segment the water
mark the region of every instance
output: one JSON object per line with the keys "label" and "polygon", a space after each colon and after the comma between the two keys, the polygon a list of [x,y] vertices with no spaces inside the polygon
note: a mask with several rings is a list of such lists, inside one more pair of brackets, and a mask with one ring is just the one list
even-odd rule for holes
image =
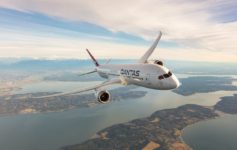
{"label": "water", "polygon": [[[9,116],[0,116],[0,149],[3,150],[55,150],[62,146],[73,144],[77,144],[93,137],[97,131],[114,124],[125,122],[138,118],[146,117],[158,110],[169,108],[174,108],[186,104],[196,104],[208,106],[212,106],[218,101],[220,97],[233,95],[234,91],[222,91],[207,93],[196,94],[189,96],[182,96],[172,92],[173,91],[163,91],[151,90],[144,88],[138,88],[134,90],[143,90],[148,92],[146,96],[138,99],[131,99],[118,101],[103,105],[98,105],[94,107],[69,110],[61,112],[57,112],[34,114],[29,114]],[[82,88],[86,86],[94,85],[101,82],[72,82],[50,81],[43,81],[45,82],[40,82],[23,85],[21,90],[13,92],[16,93],[41,92],[55,92],[73,90],[76,88]],[[192,134],[191,130],[186,132],[191,134],[188,139],[191,139]],[[178,75],[178,77],[189,77],[186,75]],[[207,129],[204,131],[208,131],[208,127]]]}
{"label": "water", "polygon": [[[22,149],[26,150],[30,149],[39,150],[55,150],[62,146],[79,143],[94,136],[97,131],[114,124],[125,122],[136,118],[140,118],[148,116],[152,113],[157,110],[176,107],[185,104],[190,103],[212,105],[218,101],[218,97],[225,95],[232,95],[234,92],[227,92],[223,91],[210,93],[198,94],[191,96],[186,96],[186,97],[178,95],[170,91],[163,91],[149,90],[148,94],[144,98],[126,100],[113,102],[105,105],[100,105],[90,108],[76,109],[60,112],[48,113],[7,116],[0,117],[0,149],[9,150],[17,150]],[[143,87],[138,90],[148,90]]]}
{"label": "water", "polygon": [[236,143],[237,135],[237,116],[235,115],[224,115],[226,116],[217,119],[200,122],[190,126],[184,129],[183,134],[182,136],[185,142],[189,145],[195,150],[236,150],[237,148],[237,141]]}
{"label": "water", "polygon": [[20,90],[13,91],[12,94],[20,94],[29,93],[46,92],[64,92],[73,90],[78,89],[82,89],[84,87],[94,86],[95,85],[100,83],[102,83],[97,81],[89,82],[83,82],[75,81],[77,82],[71,81],[64,82],[62,81],[40,81],[42,82],[37,82],[30,84],[22,85]]}

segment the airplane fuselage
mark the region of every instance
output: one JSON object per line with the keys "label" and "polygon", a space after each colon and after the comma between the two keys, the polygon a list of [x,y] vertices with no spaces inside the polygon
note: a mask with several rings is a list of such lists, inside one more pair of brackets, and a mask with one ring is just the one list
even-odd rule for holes
{"label": "airplane fuselage", "polygon": [[180,83],[179,82],[175,75],[170,72],[167,68],[161,65],[155,64],[150,64],[146,63],[144,64],[136,63],[138,64],[134,64],[114,65],[106,65],[98,66],[96,69],[99,75],[103,78],[104,78],[108,79],[118,77],[124,82],[121,84],[132,84],[145,87],[148,88],[162,90],[166,90],[173,89],[178,87]]}
{"label": "airplane fuselage", "polygon": [[131,84],[148,88],[153,89],[164,90],[168,90],[177,88],[180,84],[176,76],[164,66],[162,61],[158,60],[148,60],[149,56],[152,54],[158,43],[161,37],[162,33],[160,31],[158,36],[152,45],[136,63],[132,64],[112,64],[100,65],[87,48],[86,50],[93,61],[96,67],[94,70],[80,75],[80,76],[89,74],[97,72],[102,78],[106,78],[106,81],[98,85],[91,87],[79,90],[75,90],[67,92],[62,93],[58,93],[51,95],[42,96],[37,98],[42,98],[58,96],[72,94],[79,93],[92,90],[95,90],[95,95],[100,103],[108,103],[111,99],[110,93],[105,89],[100,89],[110,85],[115,84],[119,84],[126,85]]}

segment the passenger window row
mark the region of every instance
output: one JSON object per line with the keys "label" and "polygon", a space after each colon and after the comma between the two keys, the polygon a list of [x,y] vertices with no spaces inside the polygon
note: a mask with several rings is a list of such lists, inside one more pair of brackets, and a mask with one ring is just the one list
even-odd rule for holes
{"label": "passenger window row", "polygon": [[166,74],[161,75],[157,78],[160,80],[165,79],[163,78],[168,78],[173,75],[172,74],[170,71]]}

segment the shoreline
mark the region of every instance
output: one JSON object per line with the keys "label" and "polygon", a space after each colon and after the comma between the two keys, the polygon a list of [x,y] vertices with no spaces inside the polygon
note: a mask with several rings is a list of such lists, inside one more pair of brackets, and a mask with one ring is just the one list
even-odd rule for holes
{"label": "shoreline", "polygon": [[[186,141],[182,138],[184,137],[182,136],[185,129],[199,123],[203,122],[217,119],[225,116],[226,115],[231,115],[229,114],[218,110],[214,110],[216,114],[217,114],[219,115],[215,118],[213,118],[205,120],[200,121],[193,124],[188,125],[181,130],[181,134],[180,137],[179,137],[182,142],[183,143],[189,146],[190,149],[193,150],[191,146],[185,142]],[[209,107],[211,106],[205,106],[208,108],[213,109],[213,106]],[[203,107],[205,107],[204,105]],[[221,99],[220,100],[221,102]]]}
{"label": "shoreline", "polygon": [[193,149],[190,145],[186,143],[184,139],[183,140],[183,136],[182,136],[185,129],[199,123],[207,121],[214,120],[218,118],[223,117],[221,116],[214,118],[200,121],[186,126],[181,130],[181,135],[179,137],[182,143],[186,144],[188,147],[189,145],[190,150],[194,150]]}
{"label": "shoreline", "polygon": [[[147,117],[139,119],[137,119],[124,123],[113,125],[97,132],[98,138],[90,139],[78,144],[65,146],[60,148],[60,150],[72,150],[70,149],[79,150],[86,149],[97,150],[99,147],[99,150],[110,149],[132,149],[130,148],[139,149],[143,148],[150,143],[154,143],[162,149],[171,149],[169,150],[177,149],[192,150],[192,147],[185,142],[182,136],[184,132],[185,128],[189,127],[195,124],[202,122],[216,119],[229,114],[237,114],[237,93],[232,96],[222,97],[220,101],[216,103],[213,107],[209,107],[191,104],[184,105],[176,108],[161,110],[159,110]],[[106,138],[103,137],[104,133],[106,133]]]}

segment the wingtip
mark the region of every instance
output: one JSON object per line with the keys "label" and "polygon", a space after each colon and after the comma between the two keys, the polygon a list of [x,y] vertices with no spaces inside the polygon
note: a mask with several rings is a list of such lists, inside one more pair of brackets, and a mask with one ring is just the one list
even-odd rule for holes
{"label": "wingtip", "polygon": [[153,52],[154,50],[157,46],[159,41],[160,41],[162,34],[162,32],[161,31],[157,32],[159,33],[158,36],[154,42],[151,46],[145,53],[138,61],[138,63],[146,63],[148,58],[149,58],[149,57]]}
{"label": "wingtip", "polygon": [[162,36],[162,32],[160,30],[158,35],[161,36]]}

